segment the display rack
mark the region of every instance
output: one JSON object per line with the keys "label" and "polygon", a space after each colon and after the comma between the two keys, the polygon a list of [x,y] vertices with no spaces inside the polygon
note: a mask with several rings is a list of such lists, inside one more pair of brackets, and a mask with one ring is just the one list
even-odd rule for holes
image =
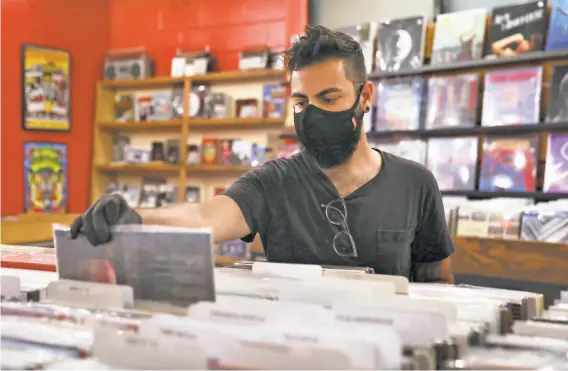
{"label": "display rack", "polygon": [[[150,175],[158,173],[177,177],[178,198],[183,200],[189,177],[220,176],[239,176],[249,170],[250,166],[192,165],[186,165],[187,146],[191,135],[206,132],[226,133],[231,132],[236,136],[241,132],[247,130],[266,135],[272,130],[282,131],[286,119],[261,118],[231,118],[213,119],[189,118],[190,106],[189,96],[193,84],[202,84],[230,86],[237,84],[247,84],[246,89],[251,89],[249,85],[267,82],[282,82],[284,78],[284,71],[267,69],[250,71],[218,72],[179,78],[165,77],[158,77],[140,80],[104,81],[99,82],[97,88],[97,103],[93,141],[93,160],[90,199],[92,203],[104,194],[110,177],[118,175]],[[165,89],[183,85],[185,99],[184,104],[183,117],[178,120],[139,122],[114,122],[114,95],[117,90]],[[157,135],[162,134],[175,135],[180,141],[180,164],[172,164],[153,162],[142,164],[121,164],[111,163],[112,153],[112,137],[117,133],[127,133],[131,135]]]}

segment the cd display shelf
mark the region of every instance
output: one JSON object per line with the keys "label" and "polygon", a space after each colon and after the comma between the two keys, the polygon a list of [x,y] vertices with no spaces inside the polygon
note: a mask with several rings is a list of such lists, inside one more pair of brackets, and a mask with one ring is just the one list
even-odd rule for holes
{"label": "cd display shelf", "polygon": [[[109,81],[100,81],[97,86],[97,97],[93,141],[93,162],[91,180],[90,200],[93,202],[104,194],[110,178],[117,175],[162,175],[177,176],[178,199],[184,199],[188,176],[240,176],[252,167],[247,166],[227,165],[185,165],[189,139],[193,133],[200,134],[204,132],[220,133],[246,130],[263,134],[275,130],[280,130],[284,127],[285,119],[262,118],[227,118],[215,119],[189,118],[190,102],[189,95],[194,84],[217,86],[229,86],[237,84],[282,82],[285,75],[284,71],[266,69],[249,71],[217,72],[178,78],[170,77],[159,77],[137,80]],[[114,122],[114,95],[117,90],[157,90],[178,87],[183,85],[184,93],[183,118],[178,120],[139,122]],[[180,142],[180,164],[173,164],[154,162],[139,164],[117,164],[112,162],[113,136],[117,133],[151,136],[162,134],[174,135]]]}

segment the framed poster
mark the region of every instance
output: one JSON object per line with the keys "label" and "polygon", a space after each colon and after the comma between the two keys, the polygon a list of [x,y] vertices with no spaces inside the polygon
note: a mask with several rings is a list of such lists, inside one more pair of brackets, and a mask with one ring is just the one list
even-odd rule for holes
{"label": "framed poster", "polygon": [[68,176],[67,145],[60,143],[34,142],[26,142],[24,145],[24,163],[25,211],[36,213],[65,213],[67,210],[68,196]]}
{"label": "framed poster", "polygon": [[63,50],[23,44],[22,49],[22,127],[27,130],[56,131],[69,131],[71,126],[70,97],[71,80],[70,79],[71,65],[70,52]]}

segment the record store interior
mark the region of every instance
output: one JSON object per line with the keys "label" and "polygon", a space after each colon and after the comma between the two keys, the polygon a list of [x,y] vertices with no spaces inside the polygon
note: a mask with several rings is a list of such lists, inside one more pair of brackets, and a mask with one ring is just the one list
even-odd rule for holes
{"label": "record store interior", "polygon": [[11,370],[496,370],[568,370],[568,0],[1,0],[1,34],[0,369]]}

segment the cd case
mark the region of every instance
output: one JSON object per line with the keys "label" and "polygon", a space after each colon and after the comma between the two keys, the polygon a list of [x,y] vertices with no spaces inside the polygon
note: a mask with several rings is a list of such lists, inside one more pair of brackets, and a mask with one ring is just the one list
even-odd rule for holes
{"label": "cd case", "polygon": [[108,243],[94,247],[82,234],[73,240],[68,227],[54,225],[54,237],[57,261],[57,268],[60,279],[123,285],[132,287],[135,301],[151,303],[162,304],[177,307],[185,307],[198,301],[215,301],[213,241],[210,229],[192,229],[144,225],[130,225],[116,226],[112,232],[113,239]]}

